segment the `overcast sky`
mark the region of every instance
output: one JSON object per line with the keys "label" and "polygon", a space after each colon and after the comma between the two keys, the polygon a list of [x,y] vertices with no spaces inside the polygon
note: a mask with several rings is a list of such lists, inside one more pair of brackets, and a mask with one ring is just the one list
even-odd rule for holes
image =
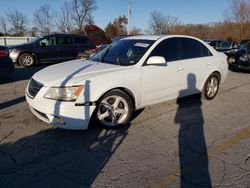
{"label": "overcast sky", "polygon": [[[131,26],[135,26],[143,30],[147,29],[150,17],[150,13],[155,10],[162,12],[163,14],[178,17],[181,23],[211,23],[221,21],[223,21],[225,9],[231,7],[231,0],[131,0],[132,8],[131,22]],[[103,28],[111,21],[115,18],[121,15],[127,15],[127,10],[128,0],[96,0],[97,6],[97,10],[93,13],[95,24]],[[50,5],[54,9],[59,9],[65,0],[0,0],[0,16],[5,14],[8,9],[18,9],[24,13],[28,18],[31,24],[33,12],[41,6],[46,3]]]}

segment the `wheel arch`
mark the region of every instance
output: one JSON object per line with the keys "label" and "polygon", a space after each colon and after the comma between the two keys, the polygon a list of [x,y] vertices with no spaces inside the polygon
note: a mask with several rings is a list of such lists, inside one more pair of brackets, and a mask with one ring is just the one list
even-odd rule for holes
{"label": "wheel arch", "polygon": [[219,81],[221,81],[221,73],[219,71],[216,71],[212,72],[209,76],[212,74],[214,74],[218,75]]}
{"label": "wheel arch", "polygon": [[17,62],[19,66],[20,64],[19,59],[21,55],[25,54],[26,53],[30,54],[34,57],[35,61],[34,65],[35,64],[38,64],[38,60],[35,53],[28,51],[23,51],[20,53],[19,54],[17,58]]}
{"label": "wheel arch", "polygon": [[133,104],[134,110],[136,107],[136,99],[132,91],[127,88],[123,87],[117,87],[110,89],[105,92],[99,97],[98,98],[97,102],[98,101],[105,95],[109,92],[115,90],[119,90],[123,92],[129,96]]}
{"label": "wheel arch", "polygon": [[[203,98],[208,100],[212,100],[217,94],[219,90],[220,86],[221,79],[221,75],[219,71],[214,71],[210,74],[209,75],[203,85],[203,87],[201,91],[202,95]],[[218,80],[218,86],[216,91],[215,94],[211,95],[213,96],[208,96],[207,92],[206,94],[206,90],[205,88],[207,87],[207,83],[209,80],[211,76],[216,77]]]}
{"label": "wheel arch", "polygon": [[221,82],[221,73],[220,72],[216,70],[216,71],[211,72],[208,74],[207,75],[203,81],[198,85],[199,90],[202,92],[204,86],[208,78],[213,74],[217,74],[220,82]]}

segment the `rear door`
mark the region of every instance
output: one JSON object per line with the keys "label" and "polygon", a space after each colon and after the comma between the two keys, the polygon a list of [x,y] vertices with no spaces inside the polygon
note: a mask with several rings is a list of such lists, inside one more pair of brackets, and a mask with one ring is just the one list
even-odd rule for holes
{"label": "rear door", "polygon": [[[186,94],[191,94],[196,93],[201,89],[204,82],[208,76],[212,69],[214,59],[211,53],[207,47],[199,41],[191,38],[186,38],[182,37],[184,38],[180,38],[181,44],[180,56],[181,62],[181,66],[186,77],[185,81],[183,85],[183,89],[188,89]],[[192,79],[192,84],[190,79],[189,81],[190,75],[192,75],[193,81]]]}
{"label": "rear door", "polygon": [[76,44],[75,45],[73,36],[65,36],[61,35],[63,36],[57,36],[58,47],[58,51],[59,57],[58,59],[61,61],[65,61],[72,60],[76,58],[78,53],[78,48]]}
{"label": "rear door", "polygon": [[77,58],[86,58],[94,52],[91,51],[96,49],[96,46],[92,43],[90,41],[88,37],[86,36],[75,36],[74,38],[75,44],[77,47]]}

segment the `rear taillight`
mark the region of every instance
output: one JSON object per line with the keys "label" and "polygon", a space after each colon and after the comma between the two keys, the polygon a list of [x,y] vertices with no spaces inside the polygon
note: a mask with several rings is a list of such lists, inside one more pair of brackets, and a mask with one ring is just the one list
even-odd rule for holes
{"label": "rear taillight", "polygon": [[9,55],[8,51],[0,51],[0,57],[5,57],[9,56]]}
{"label": "rear taillight", "polygon": [[235,58],[231,57],[229,58],[227,58],[227,63],[230,64],[234,63],[235,62]]}

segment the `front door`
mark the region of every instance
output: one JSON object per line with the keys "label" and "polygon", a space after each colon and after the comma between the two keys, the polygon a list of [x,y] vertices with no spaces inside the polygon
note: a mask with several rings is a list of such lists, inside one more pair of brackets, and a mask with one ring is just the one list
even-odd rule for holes
{"label": "front door", "polygon": [[41,39],[37,45],[37,49],[36,47],[35,52],[37,58],[40,62],[47,63],[51,63],[58,62],[58,47],[57,43],[56,38],[55,36],[49,36]]}
{"label": "front door", "polygon": [[163,56],[167,63],[163,65],[146,65],[142,66],[142,105],[148,105],[160,102],[178,97],[179,91],[183,89],[187,74],[186,70],[182,68],[182,63],[179,59],[179,55],[180,43],[178,38],[169,38],[159,43],[150,55],[150,57],[155,56]]}

